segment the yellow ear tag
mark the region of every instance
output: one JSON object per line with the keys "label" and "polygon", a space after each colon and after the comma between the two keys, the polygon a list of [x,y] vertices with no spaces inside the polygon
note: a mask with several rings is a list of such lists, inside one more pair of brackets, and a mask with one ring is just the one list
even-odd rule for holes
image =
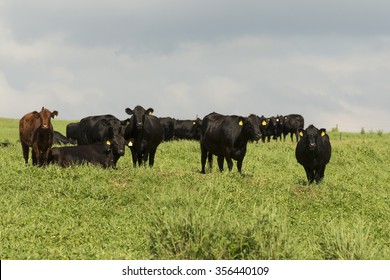
{"label": "yellow ear tag", "polygon": [[303,132],[300,132],[299,134],[302,138],[304,136]]}
{"label": "yellow ear tag", "polygon": [[152,112],[149,112],[150,117],[152,114]]}
{"label": "yellow ear tag", "polygon": [[243,122],[242,119],[239,123],[239,126],[243,126]]}
{"label": "yellow ear tag", "polygon": [[264,120],[263,119],[262,125],[265,126],[266,125],[266,121]]}
{"label": "yellow ear tag", "polygon": [[194,125],[197,123],[194,121],[193,124]]}
{"label": "yellow ear tag", "polygon": [[322,137],[326,135],[327,134],[323,131],[321,134]]}
{"label": "yellow ear tag", "polygon": [[109,141],[106,142],[107,145],[111,145],[111,142]]}
{"label": "yellow ear tag", "polygon": [[133,145],[134,144],[130,141],[128,144],[129,147],[132,147]]}

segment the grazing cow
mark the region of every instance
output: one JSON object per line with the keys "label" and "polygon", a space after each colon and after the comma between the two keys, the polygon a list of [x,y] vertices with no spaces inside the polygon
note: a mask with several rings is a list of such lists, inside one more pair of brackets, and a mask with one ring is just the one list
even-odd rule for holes
{"label": "grazing cow", "polygon": [[74,140],[68,138],[59,132],[54,130],[53,133],[53,144],[57,144],[61,145],[66,144],[76,144]]}
{"label": "grazing cow", "polygon": [[201,162],[202,168],[201,172],[205,174],[205,167],[207,157],[211,171],[212,165],[212,155],[216,155],[220,171],[223,171],[224,158],[227,162],[229,171],[231,171],[233,166],[232,159],[237,160],[237,168],[239,173],[241,173],[242,165],[246,152],[247,142],[251,140],[258,141],[260,138],[260,128],[251,122],[252,117],[248,118],[239,116],[226,116],[214,112],[205,117],[202,122],[202,133],[200,142],[201,150]]}
{"label": "grazing cow", "polygon": [[43,107],[40,112],[34,111],[25,115],[20,119],[19,126],[19,135],[23,151],[23,156],[27,165],[28,161],[29,147],[32,147],[32,159],[33,165],[37,165],[40,166],[48,163],[49,153],[53,143],[53,127],[51,123],[51,119],[58,115],[57,110],[52,112],[47,109]]}
{"label": "grazing cow", "polygon": [[174,131],[174,139],[199,140],[200,140],[201,132],[201,123],[202,123],[201,119],[197,118],[196,120],[178,120],[175,122]]}
{"label": "grazing cow", "polygon": [[81,119],[78,126],[78,134],[77,141],[78,145],[83,145],[103,142],[109,135],[108,134],[110,129],[113,128],[114,136],[122,134],[123,135],[124,126],[128,121],[121,121],[115,117],[111,115],[101,115],[99,116],[91,116]]}
{"label": "grazing cow", "polygon": [[290,133],[291,139],[292,142],[294,133],[296,136],[296,140],[298,143],[299,137],[299,130],[304,128],[304,119],[301,115],[297,114],[292,114],[285,116],[283,122],[283,129],[284,141],[285,139],[287,134]]}
{"label": "grazing cow", "polygon": [[169,141],[173,140],[174,136],[174,129],[176,121],[174,118],[168,117],[162,117],[164,118],[159,118],[161,124],[163,128],[163,141]]}
{"label": "grazing cow", "polygon": [[71,140],[75,145],[77,142],[78,134],[78,130],[79,122],[75,123],[69,123],[66,127],[66,137]]}
{"label": "grazing cow", "polygon": [[306,130],[300,129],[299,131],[301,138],[297,144],[295,153],[297,161],[304,167],[307,177],[309,185],[315,180],[317,184],[323,179],[326,165],[330,161],[331,153],[331,145],[327,134],[325,129],[318,129],[311,124]]}
{"label": "grazing cow", "polygon": [[140,167],[142,163],[145,165],[149,158],[149,166],[152,167],[154,163],[155,154],[158,146],[163,140],[163,128],[158,118],[152,115],[154,110],[150,108],[146,110],[141,106],[137,106],[132,110],[126,107],[125,111],[127,114],[132,115],[130,122],[126,128],[125,135],[126,140],[133,139],[129,144],[132,154],[133,166],[136,167],[137,160]]}
{"label": "grazing cow", "polygon": [[50,161],[63,167],[67,167],[76,164],[93,163],[91,164],[99,165],[105,168],[111,167],[116,169],[116,164],[120,157],[125,154],[125,146],[126,142],[122,135],[114,135],[113,128],[109,127],[109,137],[100,143],[95,143],[86,145],[76,146],[57,147],[53,148],[51,152]]}

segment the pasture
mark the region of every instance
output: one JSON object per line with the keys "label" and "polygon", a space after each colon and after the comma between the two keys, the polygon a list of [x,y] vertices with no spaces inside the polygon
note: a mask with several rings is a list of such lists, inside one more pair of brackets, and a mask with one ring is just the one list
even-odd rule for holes
{"label": "pasture", "polygon": [[[177,141],[162,143],[157,150],[154,168],[132,168],[130,149],[119,161],[117,171],[93,166],[76,166],[64,169],[53,165],[43,168],[32,167],[31,162],[25,167],[18,137],[18,120],[0,119],[0,141],[8,140],[13,145],[0,148],[0,253],[0,259],[228,259],[390,259],[390,135],[385,133],[341,133],[329,133],[332,146],[332,158],[326,168],[324,182],[307,187],[304,169],[295,161],[295,142],[249,143],[241,177],[234,164],[233,171],[220,173],[215,159],[212,173],[200,174],[200,146],[195,141]],[[53,120],[54,129],[64,134],[67,121]]]}

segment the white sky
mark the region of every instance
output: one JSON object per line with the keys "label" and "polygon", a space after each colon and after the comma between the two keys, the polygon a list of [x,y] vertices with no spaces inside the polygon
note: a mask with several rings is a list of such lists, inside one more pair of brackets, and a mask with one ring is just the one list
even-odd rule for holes
{"label": "white sky", "polygon": [[127,118],[124,108],[140,105],[146,108],[153,107],[155,116],[169,116],[181,119],[201,118],[213,111],[228,114],[248,115],[252,113],[268,116],[279,114],[301,113],[305,118],[306,126],[310,124],[329,129],[338,125],[342,131],[379,130],[390,131],[390,0],[363,0],[252,0],[231,1],[227,0],[152,0],[93,0],[0,0],[0,117],[21,118],[25,113],[45,107],[59,111],[59,119],[76,120],[87,116],[110,113],[121,119]]}

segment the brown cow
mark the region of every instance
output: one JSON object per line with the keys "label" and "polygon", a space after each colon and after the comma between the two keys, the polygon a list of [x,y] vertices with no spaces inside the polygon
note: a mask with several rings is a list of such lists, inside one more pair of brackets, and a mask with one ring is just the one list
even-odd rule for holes
{"label": "brown cow", "polygon": [[40,166],[48,163],[48,158],[53,141],[53,127],[51,123],[51,119],[58,115],[57,111],[51,112],[43,107],[40,112],[35,111],[27,114],[20,119],[19,126],[19,134],[23,152],[24,159],[26,164],[28,163],[28,159],[29,147],[32,147],[32,157],[33,165],[37,165]]}

